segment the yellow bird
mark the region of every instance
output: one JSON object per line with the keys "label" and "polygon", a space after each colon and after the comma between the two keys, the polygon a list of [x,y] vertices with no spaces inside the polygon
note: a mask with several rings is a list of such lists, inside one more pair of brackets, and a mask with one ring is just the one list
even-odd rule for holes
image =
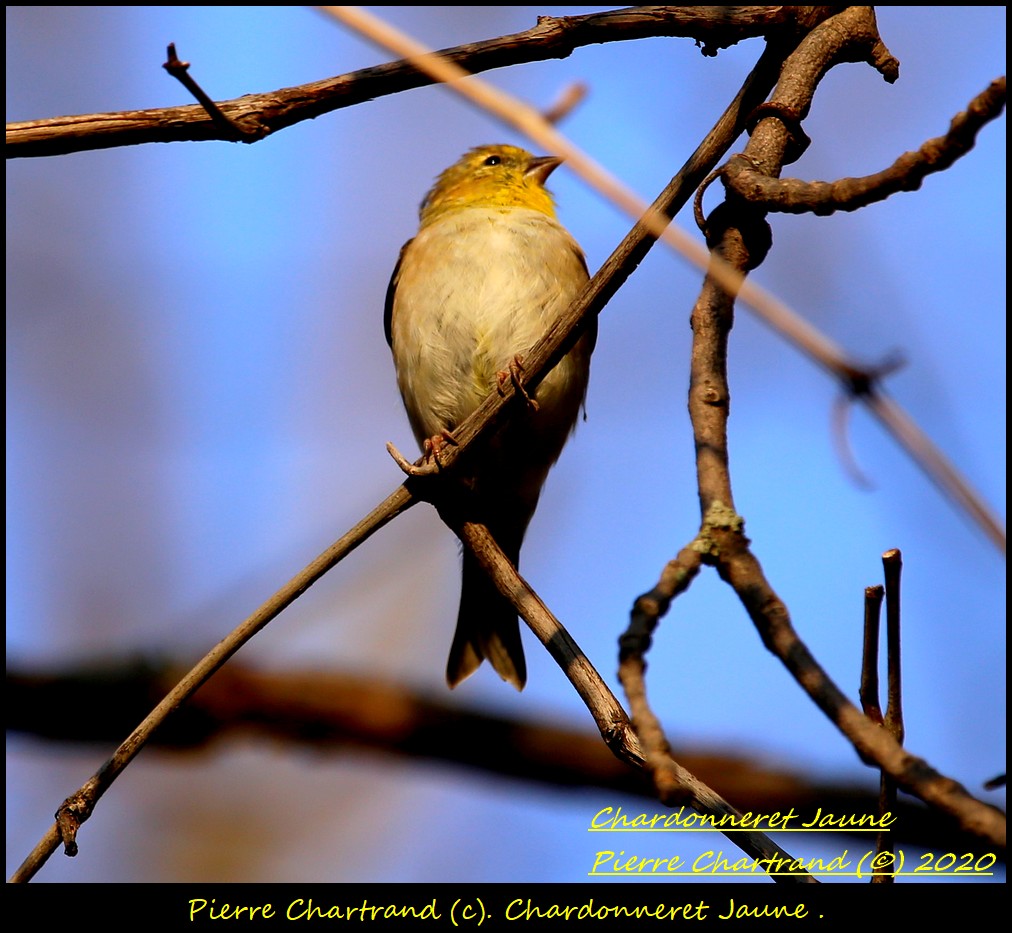
{"label": "yellow bird", "polygon": [[[536,156],[512,145],[476,147],[440,174],[421,204],[419,233],[403,247],[386,295],[385,330],[392,352],[401,393],[414,434],[425,452],[436,456],[442,443],[511,372],[579,293],[589,278],[580,246],[556,218],[554,200],[543,184],[562,159]],[[512,412],[508,424],[463,464],[467,520],[484,524],[509,559],[517,566],[521,544],[547,475],[574,426],[586,393],[596,329],[592,327],[540,384],[525,410]],[[527,676],[516,611],[487,578],[474,557],[465,548],[460,609],[445,676],[453,688],[487,660],[502,678],[522,690]]]}

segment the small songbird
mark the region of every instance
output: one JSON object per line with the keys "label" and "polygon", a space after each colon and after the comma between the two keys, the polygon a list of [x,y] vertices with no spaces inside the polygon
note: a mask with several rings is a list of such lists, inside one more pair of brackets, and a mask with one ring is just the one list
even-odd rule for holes
{"label": "small songbird", "polygon": [[[512,145],[475,147],[441,174],[421,204],[419,233],[403,247],[386,295],[385,332],[392,351],[400,390],[415,437],[428,455],[438,456],[439,448],[495,387],[522,372],[522,359],[570,304],[589,279],[582,249],[556,218],[553,198],[543,185],[562,159],[536,156]],[[508,424],[463,463],[466,519],[484,525],[516,567],[521,544],[547,475],[574,426],[585,397],[596,330],[592,326],[544,379],[523,409],[512,412]],[[453,688],[487,659],[502,678],[522,690],[527,676],[516,611],[487,578],[476,559],[465,548],[460,609],[445,676]]]}

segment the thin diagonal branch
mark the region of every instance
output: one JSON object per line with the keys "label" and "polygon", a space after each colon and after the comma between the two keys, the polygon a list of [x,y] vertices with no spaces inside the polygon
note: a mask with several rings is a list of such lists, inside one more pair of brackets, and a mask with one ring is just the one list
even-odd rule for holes
{"label": "thin diagonal branch", "polygon": [[[512,565],[483,525],[456,521],[452,514],[441,513],[444,519],[476,557],[497,588],[514,606],[552,655],[584,701],[609,745],[617,756],[651,772],[663,774],[665,786],[663,802],[670,806],[687,805],[698,812],[727,820],[722,825],[744,825],[743,815],[674,760],[669,749],[653,748],[650,762],[644,761],[644,750],[624,710],[569,634]],[[798,861],[764,834],[756,830],[725,834],[727,838],[760,863],[767,860],[775,865],[791,864]],[[792,873],[772,875],[773,880],[782,883],[814,883],[815,879],[802,868]]]}
{"label": "thin diagonal branch", "polygon": [[956,467],[932,442],[906,411],[879,386],[872,386],[859,397],[875,417],[900,444],[939,490],[959,505],[1000,551],[1005,555],[1007,539],[1005,527]]}
{"label": "thin diagonal branch", "polygon": [[157,728],[231,657],[248,641],[344,557],[387,523],[415,503],[403,484],[365,518],[302,570],[205,656],[165,697],[121,744],[106,763],[76,792],[65,800],[58,810],[56,821],[11,878],[12,882],[29,882],[61,842],[68,856],[77,855],[76,831],[90,816],[98,801],[144,746]]}

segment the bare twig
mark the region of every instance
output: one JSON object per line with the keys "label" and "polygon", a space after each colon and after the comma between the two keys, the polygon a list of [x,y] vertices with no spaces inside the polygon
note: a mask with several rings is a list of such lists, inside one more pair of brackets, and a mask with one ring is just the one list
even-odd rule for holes
{"label": "bare twig", "polygon": [[897,549],[891,549],[882,554],[885,585],[887,648],[887,703],[884,721],[884,726],[898,743],[903,743],[905,736],[902,707],[900,612],[900,581],[902,566],[901,552]]}
{"label": "bare twig", "polygon": [[727,533],[720,536],[720,556],[716,567],[721,575],[737,592],[767,648],[781,660],[807,694],[852,744],[862,759],[873,762],[895,780],[898,786],[958,820],[963,827],[1004,850],[1006,833],[1005,816],[997,809],[977,800],[955,781],[939,773],[924,760],[910,753],[882,728],[861,714],[832,681],[810,653],[792,625],[787,609],[768,583],[756,559],[749,553],[744,536],[737,533]]}
{"label": "bare twig", "polygon": [[860,468],[850,443],[849,427],[853,398],[841,394],[833,401],[832,416],[832,435],[837,454],[844,469],[854,483],[859,487],[866,490],[874,489],[874,484]]}
{"label": "bare twig", "polygon": [[[744,522],[733,513],[726,453],[727,386],[723,352],[714,341],[725,338],[730,325],[727,308],[706,294],[714,286],[708,281],[693,317],[695,333],[716,332],[703,347],[694,341],[694,372],[698,358],[702,373],[693,376],[690,402],[697,447],[697,472],[707,540],[711,543],[704,558],[715,565],[722,578],[734,588],[753,621],[766,647],[781,660],[804,690],[843,733],[863,758],[876,764],[903,788],[958,819],[965,828],[1005,848],[1005,822],[1003,814],[972,797],[963,787],[932,769],[926,762],[908,753],[890,734],[864,716],[843,695],[808,650],[791,624],[788,610],[770,586],[744,535]],[[729,226],[720,244],[727,257],[745,248],[740,232]],[[696,323],[700,310],[714,305],[703,321],[705,329]],[[737,260],[744,266],[750,261],[746,249]]]}
{"label": "bare twig", "polygon": [[573,685],[590,712],[610,748],[622,759],[642,766],[642,752],[629,724],[626,712],[572,637],[518,573],[495,542],[484,525],[468,521],[461,521],[442,510],[441,515],[461,540],[474,554],[500,590],[514,605]]}
{"label": "bare twig", "polygon": [[181,61],[178,57],[174,43],[169,43],[167,50],[167,60],[162,67],[174,77],[194,96],[214,122],[228,138],[235,140],[253,141],[265,135],[267,131],[259,132],[252,128],[245,127],[231,120],[205,92],[189,73],[189,63]]}
{"label": "bare twig", "polygon": [[[882,725],[899,744],[903,744],[904,732],[902,707],[900,615],[900,576],[902,564],[900,550],[892,549],[882,555],[885,577],[885,596],[887,611],[887,709]],[[885,771],[880,776],[879,815],[895,812],[897,799],[897,789],[895,781]],[[892,835],[890,829],[882,828],[877,839],[877,850],[879,854],[893,854]],[[890,871],[877,871],[872,878],[872,883],[892,883],[895,875]]]}
{"label": "bare twig", "polygon": [[583,82],[574,82],[566,87],[552,105],[543,111],[542,115],[545,121],[553,125],[559,123],[571,113],[585,98],[588,92],[588,85]]}
{"label": "bare twig", "polygon": [[[645,675],[646,665],[644,654],[649,650],[652,632],[661,616],[666,613],[673,598],[687,589],[701,566],[701,549],[695,541],[668,564],[654,589],[638,598],[634,606],[629,627],[620,639],[619,676],[630,705],[634,729],[644,748],[646,770],[651,776],[659,800],[672,807],[684,802],[696,809],[719,817],[738,813],[720,802],[718,810],[701,809],[705,805],[695,797],[691,785],[686,784],[683,771],[676,762],[662,727],[647,700]],[[756,845],[764,844],[760,855],[746,848],[749,853],[778,867],[783,855],[770,849],[764,840],[756,840]],[[771,866],[771,873],[775,881],[815,880],[803,877],[802,872],[784,874],[774,873]]]}
{"label": "bare twig", "polygon": [[654,588],[636,599],[631,614],[629,626],[619,640],[619,655],[620,667],[626,659],[636,659],[641,667],[645,667],[643,657],[650,648],[652,635],[660,618],[666,614],[672,600],[687,589],[697,574],[701,565],[701,557],[698,548],[690,546],[681,551],[676,558],[667,564]]}
{"label": "bare twig", "polygon": [[880,628],[880,611],[885,589],[880,584],[865,588],[864,617],[864,631],[861,674],[859,694],[863,712],[871,721],[881,724],[883,720],[879,695],[878,662],[879,653],[878,648]]}
{"label": "bare twig", "polygon": [[[876,585],[865,588],[864,617],[864,632],[860,689],[860,698],[864,715],[879,726],[884,725],[878,689],[878,669],[880,621],[880,612],[884,594],[884,586]],[[892,856],[891,831],[883,829],[877,834],[875,868],[870,883],[891,883],[895,880],[892,872],[883,870],[884,863],[881,857],[886,853]],[[880,771],[880,789],[877,805],[879,818],[884,821],[885,816],[895,814],[896,804],[896,785],[884,771]],[[889,857],[888,864],[893,862]]]}
{"label": "bare twig", "polygon": [[[873,489],[873,483],[860,469],[850,444],[849,431],[849,417],[855,400],[863,396],[869,396],[872,388],[880,385],[885,378],[905,365],[905,359],[899,352],[893,352],[877,364],[865,367],[860,371],[843,372],[837,373],[844,392],[834,400],[832,421],[834,442],[841,462],[854,483],[865,489]],[[869,401],[870,408],[875,402]],[[946,492],[944,486],[941,491]]]}
{"label": "bare twig", "polygon": [[659,721],[647,702],[645,676],[646,665],[645,656],[651,645],[652,634],[659,620],[667,611],[673,598],[688,588],[701,566],[699,552],[687,547],[667,564],[656,586],[648,593],[642,595],[635,601],[628,629],[619,639],[619,678],[628,699],[634,727],[644,747],[647,769],[653,780],[659,799],[673,806],[686,791],[674,769],[671,749]]}

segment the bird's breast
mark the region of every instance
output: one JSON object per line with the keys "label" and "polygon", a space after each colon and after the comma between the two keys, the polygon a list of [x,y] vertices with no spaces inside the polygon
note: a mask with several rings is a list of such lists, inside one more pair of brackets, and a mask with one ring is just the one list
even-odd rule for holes
{"label": "bird's breast", "polygon": [[[588,279],[581,251],[567,231],[552,218],[539,211],[475,209],[453,212],[423,228],[403,254],[393,301],[391,339],[399,385],[418,440],[455,428],[472,412],[496,384],[497,374],[508,370],[514,356],[526,354],[573,299]],[[561,420],[563,440],[575,419],[587,385],[587,355],[574,351],[539,386],[537,400],[545,413],[538,420]]]}

